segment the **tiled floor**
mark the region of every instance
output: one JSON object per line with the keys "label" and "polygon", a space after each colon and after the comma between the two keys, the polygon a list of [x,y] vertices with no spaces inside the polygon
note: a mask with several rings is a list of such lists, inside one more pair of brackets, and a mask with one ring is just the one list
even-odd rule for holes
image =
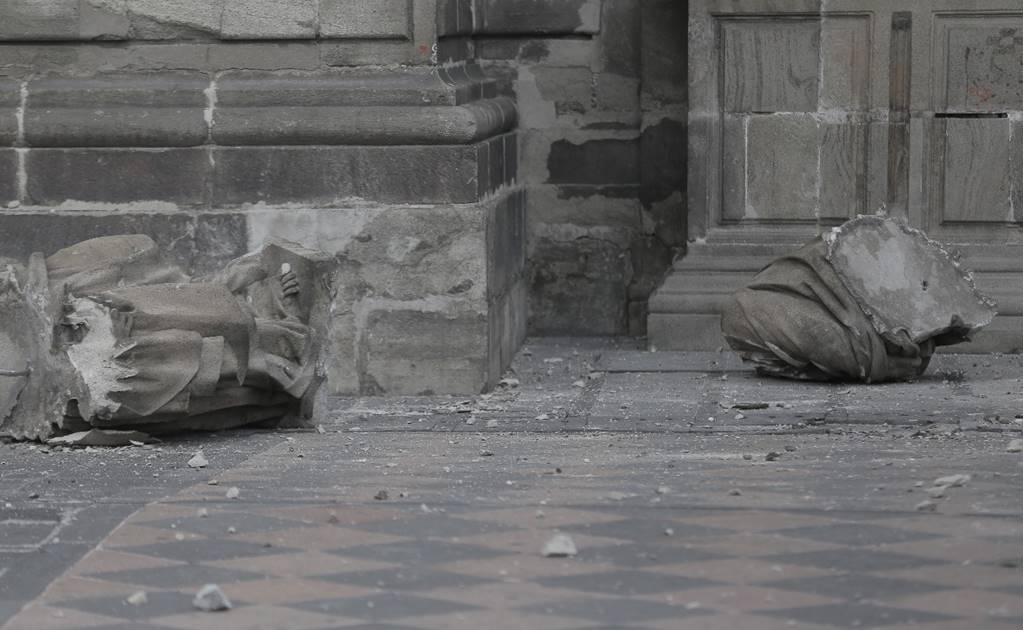
{"label": "tiled floor", "polygon": [[[685,454],[654,437],[464,436],[429,434],[403,440],[387,433],[359,434],[302,435],[216,476],[219,485],[200,483],[134,514],[6,626],[7,630],[73,628],[566,628],[906,628],[938,630],[1023,627],[1023,499],[1013,456],[986,457],[982,442],[968,445],[974,455],[955,464],[975,474],[968,486],[952,489],[934,514],[912,509],[923,495],[914,480],[931,479],[949,470],[933,444],[913,454],[911,466],[876,464],[891,475],[887,491],[878,491],[868,472],[880,452],[887,461],[907,456],[888,441],[839,438],[806,443],[783,462],[748,461],[691,441]],[[228,613],[194,612],[190,601],[199,586],[217,582],[236,606]],[[574,558],[544,558],[539,549],[555,532],[569,533],[580,550]],[[145,589],[148,602],[134,607],[125,598]],[[479,457],[478,442],[484,437],[496,456]],[[231,484],[241,488],[239,499],[224,498]],[[720,486],[723,471],[730,471],[727,483],[738,495]],[[755,446],[742,442],[729,445],[740,453]],[[372,498],[381,488],[390,492],[387,501]]]}
{"label": "tiled floor", "polygon": [[[1005,629],[1023,627],[1023,454],[1005,452],[1008,440],[1023,435],[1022,357],[941,357],[921,382],[873,386],[823,385],[759,379],[727,354],[644,353],[612,343],[535,343],[515,361],[519,384],[480,397],[340,400],[320,432],[194,436],[153,449],[44,453],[21,444],[3,448],[0,472],[0,532],[0,623],[5,630],[179,628],[249,629],[406,628],[561,629],[631,628],[699,630],[844,628]],[[217,583],[235,604],[231,611],[205,614],[192,608],[192,596],[204,583]],[[571,536],[580,552],[572,558],[544,558],[540,548],[557,531]],[[927,493],[936,477],[969,473],[970,481],[933,499]],[[198,446],[206,448],[210,468],[192,471],[185,463]],[[125,600],[142,589],[148,600],[136,607]],[[925,499],[934,500],[934,512],[915,509]]]}

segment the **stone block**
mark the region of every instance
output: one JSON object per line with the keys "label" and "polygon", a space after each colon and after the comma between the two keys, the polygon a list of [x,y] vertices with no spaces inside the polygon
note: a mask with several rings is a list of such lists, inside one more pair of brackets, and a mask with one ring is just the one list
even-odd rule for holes
{"label": "stone block", "polygon": [[499,136],[490,139],[486,143],[489,152],[488,165],[489,173],[488,177],[489,183],[489,188],[488,192],[492,192],[508,182],[505,181],[505,136]]}
{"label": "stone block", "polygon": [[237,42],[214,43],[208,46],[208,68],[213,71],[240,70],[314,70],[320,67],[320,50],[315,42],[263,42],[256,44]]}
{"label": "stone block", "polygon": [[0,206],[5,206],[12,201],[17,200],[19,195],[18,186],[18,157],[17,152],[13,149],[0,149]]}
{"label": "stone block", "polygon": [[662,200],[685,188],[685,171],[682,167],[686,158],[686,125],[684,121],[664,117],[660,122],[645,127],[640,138],[641,162],[642,199],[647,206]]}
{"label": "stone block", "polygon": [[472,42],[468,37],[448,37],[440,40],[437,45],[437,55],[438,63],[443,64],[452,64],[472,60],[474,56]]}
{"label": "stone block", "polygon": [[500,378],[503,372],[509,365],[524,341],[527,333],[528,293],[525,280],[520,277],[500,298],[491,303],[489,311],[488,374],[489,385],[494,385]]}
{"label": "stone block", "polygon": [[748,121],[746,163],[746,204],[744,217],[750,219],[782,219],[814,221],[818,208],[818,131],[815,119],[798,116],[754,116]]}
{"label": "stone block", "polygon": [[199,274],[220,268],[229,261],[247,251],[245,216],[238,214],[219,214],[94,212],[69,210],[56,212],[17,212],[0,213],[0,255],[25,261],[32,252],[41,252],[48,255],[60,249],[89,238],[121,234],[146,234],[155,240],[168,260],[179,265],[190,273]]}
{"label": "stone block", "polygon": [[318,11],[317,0],[231,0],[225,3],[221,25],[221,37],[225,39],[250,39],[254,40],[275,39],[315,39],[317,30]]}
{"label": "stone block", "polygon": [[638,78],[630,77],[609,73],[599,73],[594,76],[594,98],[597,108],[604,110],[622,111],[630,113],[640,111],[640,82]]}
{"label": "stone block", "polygon": [[189,270],[194,276],[212,273],[222,269],[224,264],[256,249],[249,246],[248,220],[245,214],[224,212],[206,212],[196,214],[193,221],[194,227],[190,235],[193,250],[192,261]]}
{"label": "stone block", "polygon": [[24,123],[26,144],[38,147],[140,146],[161,147],[202,145],[206,140],[207,130],[204,114],[208,81],[200,75],[184,74],[164,74],[151,77],[130,76],[93,79],[45,79],[29,83]]}
{"label": "stone block", "polygon": [[419,65],[432,63],[433,54],[432,47],[425,44],[418,46],[402,40],[375,40],[341,41],[325,41],[320,47],[321,61],[324,65],[334,67],[350,67],[372,65],[389,65],[408,64]]}
{"label": "stone block", "polygon": [[458,35],[471,35],[474,27],[472,0],[438,0],[437,7],[437,35],[442,38]]}
{"label": "stone block", "polygon": [[490,214],[487,230],[488,274],[488,300],[493,301],[507,294],[515,283],[522,279],[525,270],[526,254],[526,208],[525,193],[518,191],[501,199]]}
{"label": "stone block", "polygon": [[843,124],[821,124],[817,132],[820,144],[819,205],[818,213],[821,218],[843,221],[853,218],[858,214],[868,214],[869,210],[866,206],[867,169],[866,146],[868,129],[866,124],[847,123]]}
{"label": "stone block", "polygon": [[153,201],[189,206],[205,205],[208,201],[206,183],[209,167],[208,150],[201,148],[179,149],[30,149],[26,155],[27,191],[27,205],[58,205],[70,201],[109,203],[123,203]]}
{"label": "stone block", "polygon": [[1023,83],[1020,83],[1018,69],[1023,62],[1023,38],[1020,34],[1021,21],[1018,16],[1002,16],[995,14],[982,18],[980,13],[973,19],[949,14],[935,20],[936,59],[939,63],[935,69],[939,84],[935,93],[940,102],[934,106],[939,109],[958,111],[995,111],[1016,110],[1023,107]]}
{"label": "stone block", "polygon": [[227,0],[126,0],[132,28],[132,38],[139,40],[191,39],[206,39],[218,37],[220,32],[221,20]]}
{"label": "stone block", "polygon": [[688,31],[688,18],[685,4],[672,0],[646,0],[641,3],[642,22],[641,33],[642,49],[641,54],[642,88],[645,95],[656,102],[685,102],[687,91],[687,65],[688,61],[687,38],[677,35]]}
{"label": "stone block", "polygon": [[403,68],[395,70],[381,71],[361,69],[330,70],[306,76],[261,72],[226,72],[217,81],[217,107],[246,107],[275,106],[279,107],[348,106],[409,106],[456,105],[454,91],[433,69],[417,68]]}
{"label": "stone block", "polygon": [[409,39],[411,27],[410,4],[407,0],[375,0],[369,3],[362,0],[319,0],[319,33],[322,38],[355,39],[384,38]]}
{"label": "stone block", "polygon": [[6,0],[0,10],[0,41],[79,40],[125,39],[129,31],[125,0]]}
{"label": "stone block", "polygon": [[591,109],[594,98],[594,77],[592,71],[586,67],[538,67],[530,73],[535,78],[535,85],[540,97],[548,104],[553,105],[555,112],[558,116],[578,116],[586,113]]}
{"label": "stone block", "polygon": [[617,139],[595,139],[576,143],[566,140],[557,140],[551,144],[548,160],[549,182],[560,184],[581,184],[604,185],[637,184],[640,178],[639,171],[639,142],[634,139],[625,140]]}
{"label": "stone block", "polygon": [[127,0],[80,0],[78,4],[79,12],[78,38],[85,41],[108,40],[121,40],[128,39],[130,32],[130,23],[127,11]]}
{"label": "stone block", "polygon": [[488,380],[488,333],[486,317],[482,315],[451,315],[441,312],[409,310],[378,310],[368,314],[360,355],[363,394],[412,393],[423,395],[464,393],[483,390]]}
{"label": "stone block", "polygon": [[308,203],[330,205],[343,198],[359,198],[387,203],[472,203],[478,198],[476,146],[449,146],[353,147],[247,147],[214,149],[213,202],[217,205],[234,205],[246,203]]}
{"label": "stone block", "polygon": [[723,82],[722,107],[727,111],[759,112],[790,111],[816,111],[818,103],[818,66],[820,55],[820,36],[819,19],[768,20],[731,20],[723,22],[721,28],[723,64]]}
{"label": "stone block", "polygon": [[3,44],[3,53],[0,57],[0,75],[14,79],[28,77],[34,77],[44,73],[66,72],[70,68],[74,68],[82,48],[77,46],[57,46],[34,43],[30,44],[7,43]]}
{"label": "stone block", "polygon": [[850,16],[831,16],[821,19],[821,49],[823,57],[821,62],[827,70],[821,74],[820,104],[821,109],[837,109],[864,110],[870,107],[870,60],[871,18],[866,15]]}
{"label": "stone block", "polygon": [[1012,121],[1000,118],[949,118],[940,121],[936,128],[945,132],[934,139],[944,146],[944,169],[942,175],[941,197],[944,201],[940,217],[945,222],[978,222],[1009,223],[1015,221],[1013,205],[1010,195],[1018,166],[1011,158],[1013,140]]}
{"label": "stone block", "polygon": [[627,329],[627,288],[631,276],[626,247],[602,238],[599,230],[591,234],[581,231],[575,238],[567,239],[538,236],[530,246],[529,281],[530,292],[529,309],[529,333],[539,335],[611,335],[624,333]]}
{"label": "stone block", "polygon": [[598,34],[601,29],[601,0],[474,0],[478,32],[490,34]]}
{"label": "stone block", "polygon": [[[507,98],[473,102],[463,106],[373,107],[306,106],[218,107],[214,115],[212,137],[219,145],[437,145],[468,144],[491,137],[515,126],[514,104]],[[498,185],[504,180],[502,171],[494,181]],[[497,157],[496,168],[503,167],[503,158]]]}
{"label": "stone block", "polygon": [[12,146],[18,138],[18,128],[17,111],[21,103],[21,87],[19,82],[0,79],[0,146]]}
{"label": "stone block", "polygon": [[172,43],[157,43],[131,44],[116,47],[102,46],[82,46],[73,48],[74,60],[65,65],[63,74],[70,74],[82,76],[93,76],[99,74],[112,74],[162,72],[177,72],[183,70],[206,70],[209,45],[205,43],[180,41]]}
{"label": "stone block", "polygon": [[644,43],[641,37],[641,6],[648,0],[603,0],[600,41],[600,60],[603,72],[638,79],[641,72],[641,50]]}

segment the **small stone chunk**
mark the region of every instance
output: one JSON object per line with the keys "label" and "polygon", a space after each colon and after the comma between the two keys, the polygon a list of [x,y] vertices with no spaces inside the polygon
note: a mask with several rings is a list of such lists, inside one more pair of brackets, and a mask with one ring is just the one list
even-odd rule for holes
{"label": "small stone chunk", "polygon": [[657,495],[667,495],[671,493],[671,487],[664,485],[660,485],[656,490]]}
{"label": "small stone chunk", "polygon": [[231,499],[236,499],[240,496],[240,491],[238,487],[230,487],[226,493],[226,498]]}
{"label": "small stone chunk", "polygon": [[924,500],[919,503],[915,506],[915,510],[921,512],[935,512],[937,508],[937,504],[933,501],[928,500]]}
{"label": "small stone chunk", "polygon": [[376,500],[383,501],[388,499],[389,497],[387,490],[381,490],[375,494],[373,498]]}
{"label": "small stone chunk", "polygon": [[131,605],[136,606],[140,606],[147,603],[148,601],[147,593],[144,591],[137,591],[126,598],[126,602]]}
{"label": "small stone chunk", "polygon": [[777,460],[781,458],[781,454],[772,450],[771,452],[767,453],[764,459],[769,462]]}
{"label": "small stone chunk", "polygon": [[203,468],[207,467],[209,463],[202,450],[198,450],[195,454],[186,464],[191,468]]}
{"label": "small stone chunk", "polygon": [[232,604],[226,596],[216,584],[206,584],[197,593],[193,601],[193,605],[198,609],[205,612],[210,612],[225,611],[232,608]]}
{"label": "small stone chunk", "polygon": [[1023,439],[1015,439],[1010,441],[1007,447],[1007,452],[1014,453],[1018,453],[1023,452]]}
{"label": "small stone chunk", "polygon": [[578,552],[575,544],[571,537],[562,533],[558,533],[549,540],[544,546],[541,553],[545,557],[554,557],[559,558],[575,556]]}
{"label": "small stone chunk", "polygon": [[972,476],[965,474],[957,474],[943,477],[936,479],[932,485],[937,486],[960,487],[970,482]]}

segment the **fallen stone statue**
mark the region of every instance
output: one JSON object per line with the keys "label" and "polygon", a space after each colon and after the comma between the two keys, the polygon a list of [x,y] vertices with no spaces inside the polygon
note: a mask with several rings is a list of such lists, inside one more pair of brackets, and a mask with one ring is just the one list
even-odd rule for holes
{"label": "fallen stone statue", "polygon": [[723,311],[721,325],[727,343],[762,374],[796,379],[877,382],[912,379],[924,372],[936,347],[968,341],[974,333],[993,321],[996,303],[976,290],[970,273],[962,268],[956,255],[898,220],[879,216],[862,216],[833,229],[763,269],[748,286],[737,292]]}
{"label": "fallen stone statue", "polygon": [[0,261],[0,434],[20,439],[43,439],[75,431],[131,429],[153,434],[184,430],[216,430],[289,417],[308,416],[323,372],[320,357],[331,297],[332,257],[282,241],[270,241],[258,251],[236,259],[211,276],[191,279],[178,267],[163,262],[154,240],[144,235],[118,235],[87,240],[45,257],[37,252],[26,262]]}

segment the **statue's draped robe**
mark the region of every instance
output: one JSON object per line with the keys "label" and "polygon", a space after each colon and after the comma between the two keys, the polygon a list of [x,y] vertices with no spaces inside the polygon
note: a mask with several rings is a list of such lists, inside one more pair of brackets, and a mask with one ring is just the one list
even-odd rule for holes
{"label": "statue's draped robe", "polygon": [[[305,326],[297,322],[276,321],[257,317],[241,297],[221,283],[192,283],[178,268],[161,263],[155,243],[146,236],[128,235],[93,239],[59,251],[45,261],[54,295],[61,294],[69,306],[69,322],[78,325],[82,339],[72,341],[71,356],[91,365],[82,371],[89,400],[78,402],[92,425],[102,427],[173,422],[192,417],[197,425],[204,418],[226,426],[254,421],[254,415],[272,417],[303,392],[285,392],[268,378],[265,370],[249,370],[253,363],[260,365],[267,355],[275,353],[290,361],[300,361],[308,339]],[[233,408],[233,418],[222,412]]]}
{"label": "statue's draped robe", "polygon": [[819,238],[775,261],[756,276],[750,285],[736,293],[724,309],[722,316],[722,332],[730,346],[764,374],[807,380],[849,380],[876,382],[911,378],[921,374],[928,364],[932,348],[928,346],[895,347],[880,336],[852,294],[848,291],[830,262],[826,258],[827,244]]}

